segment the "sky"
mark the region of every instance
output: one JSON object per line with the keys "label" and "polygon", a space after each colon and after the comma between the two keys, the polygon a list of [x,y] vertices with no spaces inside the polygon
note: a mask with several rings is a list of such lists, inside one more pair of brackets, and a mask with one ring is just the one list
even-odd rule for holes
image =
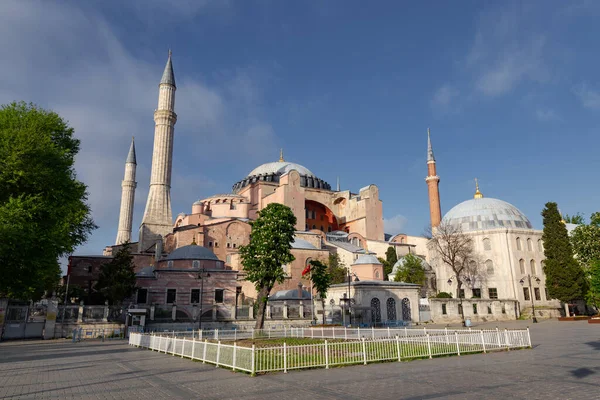
{"label": "sky", "polygon": [[368,184],[377,184],[383,204],[386,233],[422,234],[429,222],[429,205],[425,180],[427,131],[430,127],[440,184],[442,214],[474,195],[474,178],[478,178],[483,195],[508,201],[525,213],[537,229],[543,228],[540,213],[547,201],[556,201],[564,214],[597,212],[600,187],[597,183],[600,110],[600,58],[598,51],[600,1],[422,1],[418,2],[333,0],[190,0],[66,1],[2,0],[0,19],[0,104],[23,100],[60,113],[73,126],[82,146],[76,162],[77,177],[89,186],[89,200],[98,229],[74,254],[98,254],[116,238],[124,164],[131,139],[135,135],[138,162],[133,239],[137,237],[148,191],[158,86],[170,48],[177,85],[172,193],[173,215],[191,211],[192,202],[216,193],[225,193],[259,164],[277,160],[282,147],[286,160],[302,164],[334,187],[339,176],[342,190],[357,191]]}

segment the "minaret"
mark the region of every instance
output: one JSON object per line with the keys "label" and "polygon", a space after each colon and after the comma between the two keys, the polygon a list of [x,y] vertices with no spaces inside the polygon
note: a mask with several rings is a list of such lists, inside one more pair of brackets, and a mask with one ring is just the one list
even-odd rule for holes
{"label": "minaret", "polygon": [[173,70],[170,49],[169,56],[159,86],[158,108],[154,111],[155,130],[151,174],[150,189],[139,235],[139,251],[145,251],[165,235],[172,232],[172,216],[170,192],[173,149],[174,127],[177,117],[174,111],[176,85]]}
{"label": "minaret", "polygon": [[436,172],[436,163],[432,148],[429,127],[427,131],[428,137],[427,161],[428,175],[425,179],[428,187],[429,202],[430,208],[430,217],[432,229],[438,226],[441,221],[441,212],[439,190],[439,183],[440,179]]}
{"label": "minaret", "polygon": [[136,177],[136,166],[137,168],[134,140],[133,137],[125,165],[125,169],[124,178],[122,182],[122,193],[119,219],[118,232],[115,245],[119,245],[131,241],[132,224],[134,205],[135,191],[137,184],[135,181]]}

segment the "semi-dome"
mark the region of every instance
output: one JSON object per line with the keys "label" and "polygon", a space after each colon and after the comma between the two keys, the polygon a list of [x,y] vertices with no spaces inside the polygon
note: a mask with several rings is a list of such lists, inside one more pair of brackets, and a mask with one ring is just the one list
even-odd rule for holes
{"label": "semi-dome", "polygon": [[442,222],[460,228],[463,232],[503,228],[522,229],[533,229],[532,225],[528,218],[517,208],[509,203],[498,199],[490,198],[476,197],[476,198],[465,201],[452,208],[444,217]]}
{"label": "semi-dome", "polygon": [[219,261],[218,257],[210,250],[205,247],[192,244],[178,248],[169,254],[166,259],[169,260],[210,260]]}

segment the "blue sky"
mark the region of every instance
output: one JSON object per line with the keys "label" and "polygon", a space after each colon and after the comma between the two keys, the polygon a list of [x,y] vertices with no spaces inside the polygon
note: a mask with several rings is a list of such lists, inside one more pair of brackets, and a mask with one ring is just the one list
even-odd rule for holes
{"label": "blue sky", "polygon": [[357,190],[371,183],[379,185],[387,231],[420,235],[429,221],[426,176],[426,130],[430,126],[438,168],[443,213],[473,195],[476,176],[485,195],[509,201],[527,214],[536,228],[542,229],[540,213],[546,201],[556,201],[563,212],[588,214],[598,210],[599,134],[600,90],[598,46],[600,3],[594,1],[534,2],[455,1],[443,2],[268,0],[245,1],[151,0],[67,2],[5,0],[0,18],[0,46],[4,54],[0,69],[0,104],[23,99],[57,111],[71,122],[83,144],[76,166],[79,178],[89,185],[90,201],[99,228],[78,253],[97,254],[116,237],[123,165],[132,135],[136,137],[138,168],[134,239],[143,213],[148,188],[158,84],[170,47],[178,86],[173,173],[173,213],[189,212],[193,201],[215,193],[229,192],[232,185],[260,163],[275,161],[282,146],[286,160],[300,163],[333,185],[339,175],[343,189]]}

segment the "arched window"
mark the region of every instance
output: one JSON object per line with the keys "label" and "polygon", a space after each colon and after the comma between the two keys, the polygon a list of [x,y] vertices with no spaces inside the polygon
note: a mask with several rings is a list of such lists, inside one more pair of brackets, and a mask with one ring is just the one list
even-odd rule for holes
{"label": "arched window", "polygon": [[197,269],[200,267],[200,261],[198,260],[194,260],[192,264],[192,268]]}
{"label": "arched window", "polygon": [[377,298],[373,298],[371,301],[371,307],[372,323],[375,324],[381,322],[381,317],[380,300]]}
{"label": "arched window", "polygon": [[525,267],[525,263],[524,259],[520,259],[519,262],[520,271],[521,275],[525,275],[526,274]]}
{"label": "arched window", "polygon": [[377,279],[381,278],[380,277],[379,271],[375,271],[375,278]]}
{"label": "arched window", "polygon": [[387,314],[387,320],[390,321],[395,321],[397,317],[396,316],[396,304],[395,299],[391,298],[388,298],[386,302]]}
{"label": "arched window", "polygon": [[533,260],[530,260],[530,264],[531,274],[534,275],[538,272],[536,272],[536,267],[535,260],[531,259]]}
{"label": "arched window", "polygon": [[173,262],[171,259],[167,264],[168,268],[172,268],[173,266]]}
{"label": "arched window", "polygon": [[486,268],[488,276],[489,275],[493,275],[494,273],[494,268],[493,261],[489,259],[485,261]]}
{"label": "arched window", "polygon": [[533,248],[532,241],[529,237],[527,240],[527,250],[529,251],[533,251]]}
{"label": "arched window", "polygon": [[484,250],[489,251],[491,250],[491,243],[489,239],[488,238],[484,238],[483,240],[483,244]]}
{"label": "arched window", "polygon": [[522,246],[520,237],[517,237],[516,240],[517,250],[522,250]]}
{"label": "arched window", "polygon": [[539,252],[543,252],[544,251],[543,248],[543,244],[541,239],[539,239],[537,243],[538,243],[538,248]]}
{"label": "arched window", "polygon": [[410,321],[412,319],[411,316],[410,300],[408,298],[404,298],[401,303],[402,305],[402,320],[406,321]]}

